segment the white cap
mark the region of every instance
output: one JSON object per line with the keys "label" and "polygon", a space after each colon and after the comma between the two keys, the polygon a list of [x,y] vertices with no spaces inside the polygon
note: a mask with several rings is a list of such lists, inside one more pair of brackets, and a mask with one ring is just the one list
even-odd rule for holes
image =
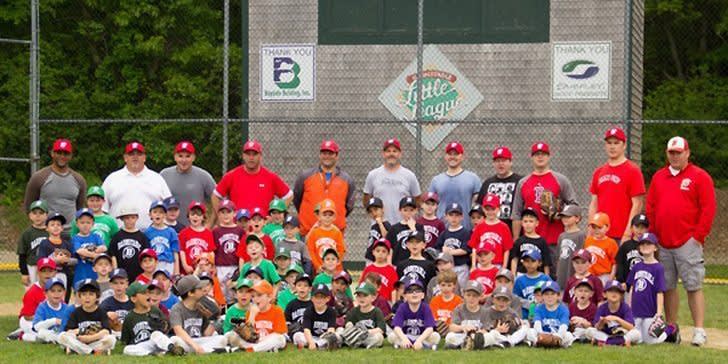
{"label": "white cap", "polygon": [[117,218],[122,218],[123,216],[132,215],[139,215],[138,209],[134,206],[129,204],[125,204],[120,207],[118,214],[117,212]]}
{"label": "white cap", "polygon": [[682,152],[686,150],[689,150],[689,148],[687,140],[682,137],[678,136],[675,136],[668,141],[666,150],[669,152],[670,151],[675,151]]}

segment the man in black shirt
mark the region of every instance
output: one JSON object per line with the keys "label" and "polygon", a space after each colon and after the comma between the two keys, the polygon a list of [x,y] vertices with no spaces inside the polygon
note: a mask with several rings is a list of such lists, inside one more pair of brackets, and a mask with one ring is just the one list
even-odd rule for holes
{"label": "man in black shirt", "polygon": [[501,201],[500,212],[500,219],[508,225],[512,231],[512,226],[511,213],[516,186],[522,177],[512,171],[512,154],[508,147],[502,146],[496,148],[492,154],[493,166],[495,170],[496,174],[484,181],[478,194],[476,200],[477,203],[481,203],[483,198],[489,193],[497,194]]}

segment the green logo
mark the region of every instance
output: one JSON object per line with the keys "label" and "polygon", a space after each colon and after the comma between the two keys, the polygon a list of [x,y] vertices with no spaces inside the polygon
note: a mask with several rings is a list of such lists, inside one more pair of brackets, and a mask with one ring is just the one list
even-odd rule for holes
{"label": "green logo", "polygon": [[301,69],[298,63],[294,61],[289,57],[275,57],[273,61],[274,65],[274,81],[277,86],[282,89],[295,89],[300,85],[301,81],[299,77]]}
{"label": "green logo", "polygon": [[[444,71],[434,70],[423,70],[422,87],[422,117],[423,121],[436,121],[448,117],[451,113],[460,104],[462,97],[460,93],[454,86],[457,79],[455,75]],[[407,89],[401,91],[400,98],[400,103],[407,107],[414,116],[418,96],[417,83],[417,75],[413,74],[406,77]]]}

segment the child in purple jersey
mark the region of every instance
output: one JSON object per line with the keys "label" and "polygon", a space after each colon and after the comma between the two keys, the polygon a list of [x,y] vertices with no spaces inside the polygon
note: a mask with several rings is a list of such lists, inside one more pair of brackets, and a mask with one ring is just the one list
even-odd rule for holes
{"label": "child in purple jersey", "polygon": [[644,233],[639,237],[638,246],[642,261],[637,263],[631,268],[626,281],[631,293],[631,304],[635,321],[635,327],[641,333],[643,341],[647,344],[660,344],[677,331],[674,325],[668,325],[662,334],[655,336],[650,335],[649,329],[655,320],[664,320],[663,316],[664,310],[664,293],[666,289],[664,274],[664,267],[657,260],[655,256],[658,242],[657,237],[651,233]]}
{"label": "child in purple jersey", "polygon": [[593,343],[600,346],[609,345],[623,345],[628,347],[634,344],[641,342],[641,334],[635,327],[633,314],[629,305],[623,301],[625,291],[620,282],[616,280],[612,280],[607,282],[605,289],[606,302],[599,306],[593,321],[594,327],[587,329],[586,334],[587,338],[591,339]]}
{"label": "child in purple jersey", "polygon": [[428,305],[423,303],[424,295],[424,285],[417,277],[408,277],[404,283],[404,292],[405,301],[400,304],[392,321],[393,330],[388,335],[387,339],[396,348],[420,350],[425,349],[429,349],[436,350],[441,336],[434,330],[436,325],[434,317]]}

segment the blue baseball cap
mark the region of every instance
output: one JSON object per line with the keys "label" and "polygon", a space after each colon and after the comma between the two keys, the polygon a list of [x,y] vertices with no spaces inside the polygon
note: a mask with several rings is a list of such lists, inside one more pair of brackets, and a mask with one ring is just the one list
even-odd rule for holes
{"label": "blue baseball cap", "polygon": [[639,238],[639,243],[649,243],[655,245],[659,244],[658,243],[658,239],[655,234],[651,233],[643,233]]}
{"label": "blue baseball cap", "polygon": [[235,218],[237,222],[243,218],[250,219],[250,214],[249,210],[245,209],[239,209],[236,213]]}
{"label": "blue baseball cap", "polygon": [[162,208],[165,212],[167,211],[167,207],[164,202],[165,201],[159,200],[155,200],[157,201],[153,201],[149,208],[149,212],[150,211],[156,208]]}
{"label": "blue baseball cap", "polygon": [[462,214],[463,212],[462,207],[457,203],[452,203],[448,205],[447,204],[446,214],[449,214],[454,212],[457,213]]}
{"label": "blue baseball cap", "polygon": [[165,205],[166,210],[170,209],[171,208],[175,208],[179,209],[180,207],[179,201],[173,196],[171,196],[164,199],[163,202]]}
{"label": "blue baseball cap", "polygon": [[83,208],[76,211],[75,216],[76,219],[78,219],[82,216],[86,215],[91,217],[93,220],[94,216],[93,212],[91,209],[87,208]]}
{"label": "blue baseball cap", "polygon": [[624,287],[622,285],[619,281],[615,280],[610,280],[612,281],[608,281],[604,287],[604,292],[606,292],[612,290],[617,290],[622,293],[626,292],[625,291]]}
{"label": "blue baseball cap", "polygon": [[53,212],[49,214],[46,220],[46,224],[47,226],[50,221],[56,220],[60,221],[62,225],[65,225],[67,221],[65,217],[61,214],[57,212]]}
{"label": "blue baseball cap", "polygon": [[158,269],[153,273],[152,277],[156,277],[158,274],[162,274],[166,276],[168,278],[166,279],[171,279],[171,275],[167,270],[163,269]]}
{"label": "blue baseball cap", "polygon": [[110,276],[110,280],[112,280],[116,278],[124,278],[128,279],[128,275],[127,271],[123,268],[117,268],[113,270]]}
{"label": "blue baseball cap", "polygon": [[534,260],[541,260],[542,258],[541,253],[539,250],[533,249],[528,249],[530,250],[526,250],[521,253],[521,259],[530,258]]}
{"label": "blue baseball cap", "polygon": [[293,227],[299,227],[299,220],[294,216],[290,215],[286,217],[284,221],[283,226],[289,225]]}
{"label": "blue baseball cap", "polygon": [[417,286],[423,289],[425,288],[423,283],[422,282],[422,281],[415,277],[411,277],[406,279],[404,283],[405,285],[405,292],[414,286]]}
{"label": "blue baseball cap", "polygon": [[57,277],[54,277],[46,281],[44,289],[47,291],[52,288],[52,286],[56,285],[60,285],[63,289],[67,289],[64,281]]}
{"label": "blue baseball cap", "polygon": [[557,282],[553,281],[546,281],[541,287],[541,292],[543,293],[547,291],[552,291],[556,293],[558,293],[561,291],[560,287]]}

